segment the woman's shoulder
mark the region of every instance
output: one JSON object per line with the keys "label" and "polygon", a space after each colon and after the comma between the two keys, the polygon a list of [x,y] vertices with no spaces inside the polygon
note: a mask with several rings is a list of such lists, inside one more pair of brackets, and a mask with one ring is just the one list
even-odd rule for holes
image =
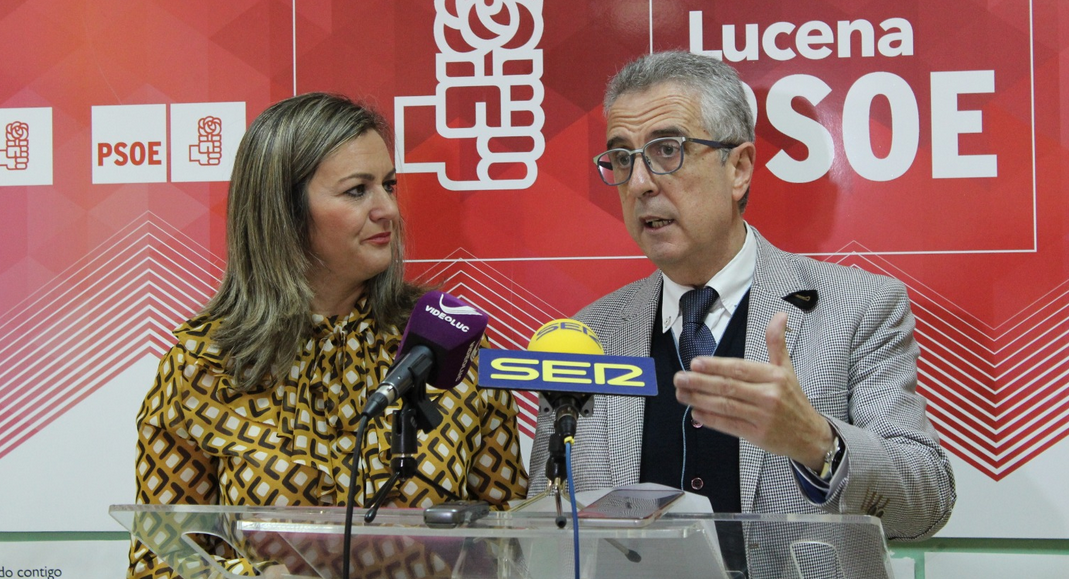
{"label": "woman's shoulder", "polygon": [[[204,384],[204,376],[213,376],[213,382],[218,382],[221,377],[229,384],[226,356],[214,342],[212,338],[220,323],[205,316],[196,316],[186,321],[172,331],[177,340],[161,358],[155,382],[157,387],[152,390],[158,395],[163,395],[168,398],[183,397],[192,383]],[[154,392],[149,392],[150,398]]]}
{"label": "woman's shoulder", "polygon": [[173,333],[177,339],[171,350],[172,354],[181,354],[186,361],[200,361],[223,370],[226,356],[214,341],[213,336],[222,324],[222,321],[203,315],[198,315],[186,321],[175,329]]}
{"label": "woman's shoulder", "polygon": [[[228,368],[226,357],[211,339],[220,323],[205,316],[197,316],[183,323],[172,332],[178,340],[162,357],[153,386],[147,394],[139,418],[158,425],[173,422],[189,408],[199,408],[203,405],[219,405],[231,392],[232,381]],[[169,415],[166,420],[161,420],[160,413]]]}

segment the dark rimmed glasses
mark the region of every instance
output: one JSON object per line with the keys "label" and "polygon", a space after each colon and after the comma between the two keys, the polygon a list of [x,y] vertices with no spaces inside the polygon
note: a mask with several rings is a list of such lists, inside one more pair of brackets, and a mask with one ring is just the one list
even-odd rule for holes
{"label": "dark rimmed glasses", "polygon": [[593,159],[602,180],[609,186],[617,186],[627,182],[632,175],[634,164],[634,156],[640,153],[650,172],[659,175],[671,174],[680,169],[684,161],[684,143],[691,142],[718,149],[732,149],[740,145],[717,141],[678,136],[669,136],[653,139],[640,148],[632,150],[621,148],[614,148],[600,154]]}

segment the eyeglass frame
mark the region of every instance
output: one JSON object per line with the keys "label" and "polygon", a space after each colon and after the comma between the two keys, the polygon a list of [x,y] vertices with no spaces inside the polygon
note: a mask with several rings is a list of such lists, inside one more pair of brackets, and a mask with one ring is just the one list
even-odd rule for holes
{"label": "eyeglass frame", "polygon": [[[685,160],[685,150],[684,143],[692,142],[716,149],[725,149],[729,150],[739,147],[742,143],[728,143],[719,141],[680,136],[664,136],[652,139],[639,148],[631,150],[621,147],[609,149],[595,156],[593,161],[598,171],[599,176],[604,183],[609,186],[617,186],[627,183],[632,176],[635,164],[633,160],[635,156],[640,153],[647,168],[651,174],[662,175],[671,174],[681,169]],[[672,170],[663,172],[654,170],[648,157],[644,152],[647,147],[655,142],[665,140],[676,141],[680,149],[680,161],[679,166]],[[603,168],[613,171],[611,165],[607,167],[599,163],[597,160],[613,151],[622,151],[627,153],[632,160],[627,178],[617,183],[609,183],[602,172]]]}

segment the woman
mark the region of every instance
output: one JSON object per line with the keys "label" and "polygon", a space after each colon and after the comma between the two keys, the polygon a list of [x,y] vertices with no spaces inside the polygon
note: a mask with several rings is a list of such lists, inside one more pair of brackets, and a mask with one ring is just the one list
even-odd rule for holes
{"label": "woman", "polygon": [[[156,380],[138,416],[137,502],[142,503],[295,506],[344,504],[348,490],[358,417],[368,397],[392,363],[408,314],[422,290],[403,281],[403,230],[395,193],[396,178],[387,143],[389,128],[383,117],[342,97],[313,92],[273,104],[252,123],[237,152],[228,199],[228,261],[221,287],[202,312],[175,330],[178,341],[161,361]],[[390,495],[389,505],[424,507],[458,496],[501,505],[526,493],[527,476],[520,459],[515,403],[508,391],[476,389],[473,370],[460,386],[445,392],[431,389],[428,395],[450,410],[439,428],[421,438],[421,464],[431,463],[443,476],[437,485],[414,477]],[[355,502],[366,506],[389,477],[389,416],[371,421],[363,446]],[[130,577],[160,576],[171,571],[136,540],[131,551]],[[254,574],[249,562],[220,551],[221,563],[235,573]]]}

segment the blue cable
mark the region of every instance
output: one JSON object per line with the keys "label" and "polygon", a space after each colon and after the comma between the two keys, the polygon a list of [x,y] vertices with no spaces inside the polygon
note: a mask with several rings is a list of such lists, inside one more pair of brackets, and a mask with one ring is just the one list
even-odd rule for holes
{"label": "blue cable", "polygon": [[566,465],[572,515],[573,528],[574,554],[574,569],[575,579],[580,579],[579,533],[578,511],[575,496],[575,491],[572,473],[572,438],[568,437],[565,441],[566,451]]}

